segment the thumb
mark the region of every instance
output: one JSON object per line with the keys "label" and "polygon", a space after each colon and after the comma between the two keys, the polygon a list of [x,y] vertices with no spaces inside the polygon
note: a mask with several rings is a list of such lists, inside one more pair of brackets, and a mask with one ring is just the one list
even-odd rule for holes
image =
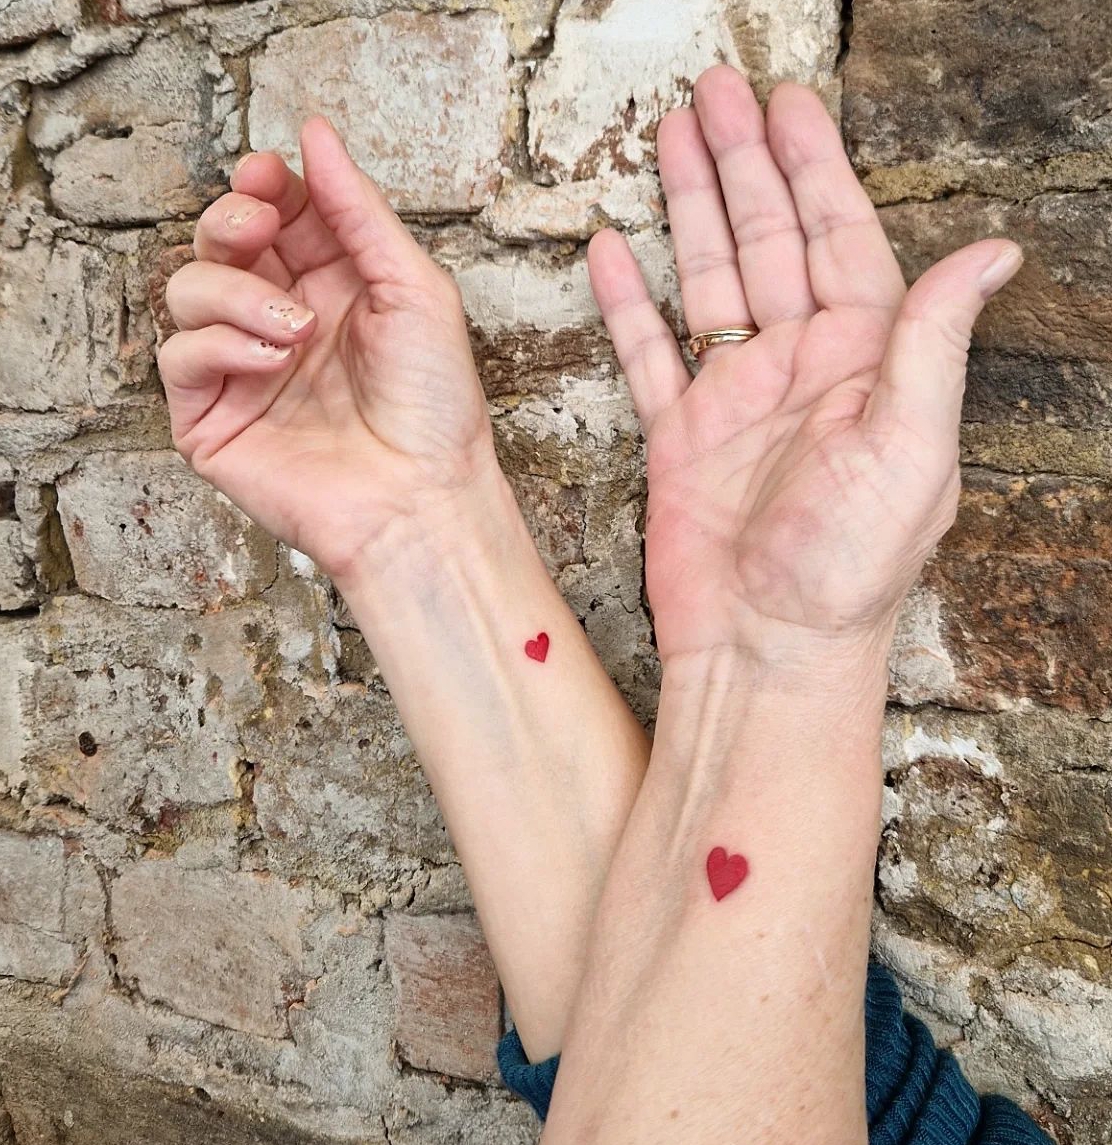
{"label": "thumb", "polygon": [[926,441],[948,441],[959,428],[968,352],[974,324],[987,301],[1014,276],[1024,259],[1020,246],[1008,240],[981,240],[948,256],[925,272],[908,291],[893,327],[876,389],[870,397],[867,417],[877,429],[898,424],[913,427]]}
{"label": "thumb", "polygon": [[418,277],[427,257],[391,207],[376,183],[354,163],[342,139],[327,119],[318,115],[310,118],[303,126],[300,140],[305,180],[310,198],[320,217],[352,259],[361,277],[367,282],[410,282]]}

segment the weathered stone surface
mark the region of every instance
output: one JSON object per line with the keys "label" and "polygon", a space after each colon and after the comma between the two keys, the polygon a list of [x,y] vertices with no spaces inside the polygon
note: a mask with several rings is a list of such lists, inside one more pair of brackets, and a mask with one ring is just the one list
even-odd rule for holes
{"label": "weathered stone surface", "polygon": [[975,707],[1004,708],[1023,696],[1104,717],[1112,708],[1112,663],[1106,653],[1112,634],[1112,485],[1053,477],[1004,477],[968,470],[958,516],[923,575],[923,584],[941,600],[943,645],[954,662],[955,678],[939,680],[941,690],[929,697]]}
{"label": "weathered stone surface", "polygon": [[136,27],[99,26],[89,29],[78,30],[71,38],[53,37],[40,40],[23,51],[5,53],[0,59],[0,89],[15,83],[28,83],[38,85],[51,85],[60,83],[76,75],[96,61],[115,54],[127,52],[143,39],[143,29]]}
{"label": "weathered stone surface", "polygon": [[16,156],[23,141],[23,125],[29,109],[29,104],[23,92],[18,86],[14,85],[0,90],[0,200],[6,198],[13,188],[15,181]]}
{"label": "weathered stone surface", "polygon": [[[530,156],[534,167],[551,181],[585,180],[602,175],[636,175],[655,154],[655,126],[664,113],[677,104],[701,70],[722,58],[737,59],[721,0],[700,0],[680,5],[662,6],[652,0],[619,0],[599,6],[592,0],[578,0],[562,7],[557,20],[553,53],[541,64],[528,90]],[[607,75],[606,84],[597,83],[599,75]]]}
{"label": "weathered stone surface", "polygon": [[119,0],[120,8],[124,15],[134,18],[141,18],[179,9],[193,7],[203,2],[203,0]]}
{"label": "weathered stone surface", "polygon": [[1040,354],[1020,354],[978,349],[971,354],[963,410],[964,421],[1006,426],[1035,426],[1040,430],[1047,426],[1112,428],[1112,367],[1105,363]]}
{"label": "weathered stone surface", "polygon": [[496,201],[483,212],[482,220],[496,237],[502,239],[585,239],[606,225],[640,229],[662,222],[664,214],[664,201],[658,180],[650,174],[637,174],[618,180],[595,178],[548,187],[531,183],[505,183]]}
{"label": "weathered stone surface", "polygon": [[0,830],[0,974],[23,980],[61,984],[73,968],[76,957],[75,947],[67,941],[63,909],[65,889],[65,866],[62,840],[53,836],[29,837]]}
{"label": "weathered stone surface", "polygon": [[1112,193],[1105,191],[1088,195],[1046,195],[1024,205],[960,195],[935,203],[884,207],[878,213],[910,280],[946,254],[978,239],[1002,235],[1013,239],[1023,247],[1027,261],[1018,274],[990,304],[977,323],[975,341],[982,349],[1032,357],[1107,363],[1112,360],[1112,263],[1109,257],[1110,238],[1104,221],[1112,209]]}
{"label": "weathered stone surface", "polygon": [[[197,609],[209,608],[255,595],[272,582],[275,574],[275,543],[223,495],[201,480],[176,451],[92,454],[58,481],[59,511],[80,588],[118,603]],[[127,581],[118,576],[121,566],[132,571]]]}
{"label": "weathered stone surface", "polygon": [[493,1081],[499,1076],[493,1050],[501,1031],[500,986],[482,934],[474,917],[463,915],[429,916],[389,915],[385,931],[386,953],[397,996],[397,1007],[394,1034],[401,1056],[414,1067],[480,1081]]}
{"label": "weathered stone surface", "polygon": [[29,137],[53,176],[51,195],[56,206],[67,216],[84,223],[144,222],[198,211],[221,190],[223,179],[214,166],[223,155],[225,119],[235,110],[234,86],[216,56],[186,36],[146,37],[131,56],[116,57],[62,87],[37,91],[28,128]]}
{"label": "weathered stone surface", "polygon": [[43,34],[58,31],[72,31],[81,18],[80,0],[10,0],[0,10],[0,45],[7,45],[30,41]]}
{"label": "weathered stone surface", "polygon": [[257,606],[205,615],[179,610],[129,610],[79,596],[55,597],[37,618],[0,625],[5,653],[0,662],[0,790],[11,791],[28,810],[60,803],[101,821],[144,834],[152,846],[174,851],[192,831],[205,838],[234,833],[243,820],[245,758],[237,724],[260,703],[262,692],[255,676],[276,641],[266,611]]}
{"label": "weathered stone surface", "polygon": [[296,139],[307,108],[328,114],[350,145],[354,159],[377,180],[397,210],[438,212],[473,210],[492,200],[501,176],[504,127],[509,113],[508,44],[501,20],[492,13],[477,11],[454,17],[439,14],[391,13],[373,20],[341,19],[307,29],[293,29],[270,38],[264,51],[251,61],[250,145],[257,150],[276,149],[291,161],[298,159]]}
{"label": "weathered stone surface", "polygon": [[1112,912],[1107,891],[1112,870],[1112,732],[1048,710],[1012,716],[1007,724],[981,716],[927,711],[891,716],[886,734],[885,828],[879,868],[880,904],[887,915],[918,932],[1000,966],[1019,951],[1038,944],[1062,944],[1044,954],[1098,980],[1112,968]]}
{"label": "weathered stone surface", "polygon": [[[554,256],[548,252],[522,256],[520,252],[469,247],[462,244],[437,248],[437,259],[453,272],[463,296],[465,309],[472,323],[488,338],[497,338],[509,331],[535,330],[546,333],[583,327],[595,327],[599,322],[598,310],[591,291],[584,252],[579,252],[572,258]],[[670,313],[679,313],[679,291],[669,239],[652,230],[630,235],[630,245],[639,260],[652,296]]]}
{"label": "weathered stone surface", "polygon": [[161,251],[148,278],[148,294],[151,312],[159,345],[179,330],[166,303],[166,285],[175,272],[194,259],[192,245],[182,244]]}
{"label": "weathered stone surface", "polygon": [[32,568],[23,548],[21,523],[17,520],[0,520],[0,611],[18,609],[34,602],[36,595]]}
{"label": "weathered stone surface", "polygon": [[511,485],[540,552],[550,573],[554,575],[569,565],[583,563],[583,542],[586,525],[584,510],[584,494],[582,489],[560,487],[551,481],[525,473],[517,473],[511,479]]}
{"label": "weathered stone surface", "polygon": [[923,4],[913,0],[860,0],[853,7],[853,34],[845,72],[845,123],[847,139],[858,163],[866,168],[919,163],[916,180],[939,184],[931,166],[945,163],[960,187],[964,172],[991,178],[998,168],[1015,168],[1098,153],[1112,144],[1112,93],[1104,78],[1105,46],[1112,35],[1112,15],[1106,6],[1035,0],[1019,9],[1001,0],[977,0],[970,4]]}
{"label": "weathered stone surface", "polygon": [[[42,411],[71,405],[104,402],[119,389],[119,332],[122,321],[123,272],[119,260],[89,245],[59,240],[51,246],[33,240],[19,251],[5,251],[0,264],[0,320],[6,335],[6,347],[0,366],[0,405],[17,409]],[[64,324],[53,320],[59,313],[67,316]]]}
{"label": "weathered stone surface", "polygon": [[776,82],[790,80],[816,88],[823,97],[832,116],[840,119],[840,77],[836,74],[844,6],[829,0],[735,0],[727,5],[728,18],[743,70],[762,99]]}
{"label": "weathered stone surface", "polygon": [[421,872],[422,863],[437,865],[451,861],[452,851],[437,809],[387,695],[379,687],[364,694],[363,689],[334,695],[322,707],[277,683],[259,719],[243,729],[244,745],[255,763],[254,799],[270,867],[288,878],[315,878],[331,888],[348,893],[366,892],[380,905],[405,906],[428,877]]}
{"label": "weathered stone surface", "polygon": [[901,609],[889,659],[889,698],[911,705],[953,696],[957,682],[954,662],[944,643],[943,634],[942,602],[938,593],[922,584],[917,584],[908,595]]}
{"label": "weathered stone surface", "polygon": [[288,1031],[287,1010],[294,1000],[304,997],[305,983],[299,925],[308,904],[307,896],[265,876],[214,871],[188,871],[166,860],[143,862],[124,870],[111,889],[112,926],[116,937],[113,947],[120,976],[147,999],[161,1001],[180,1013],[263,1036],[280,1037]]}

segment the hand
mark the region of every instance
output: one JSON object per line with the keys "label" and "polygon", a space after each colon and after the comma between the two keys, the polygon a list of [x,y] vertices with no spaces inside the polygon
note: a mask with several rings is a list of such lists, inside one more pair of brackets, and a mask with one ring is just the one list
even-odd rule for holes
{"label": "hand", "polygon": [[889,628],[932,547],[954,520],[959,490],[958,431],[967,352],[972,326],[984,303],[1017,269],[1022,257],[1016,244],[998,239],[974,243],[936,264],[908,291],[872,205],[853,173],[837,130],[816,95],[798,85],[782,84],[769,97],[767,132],[754,92],[735,70],[722,65],[702,74],[695,86],[694,108],[670,112],[659,125],[659,156],[687,323],[691,332],[753,323],[762,332],[746,344],[711,348],[693,382],[670,332],[651,301],[628,245],[613,231],[597,234],[588,251],[592,285],[646,430],[648,458],[647,584],[662,659],[729,643],[751,651],[831,636],[870,637]]}
{"label": "hand", "polygon": [[168,283],[167,304],[180,330],[163,345],[158,361],[168,397],[173,444],[196,471],[275,537],[313,558],[325,574],[339,579],[367,549],[396,551],[422,530],[451,525],[454,500],[497,467],[485,401],[471,354],[459,294],[453,280],[422,251],[370,179],[357,169],[329,122],[317,116],[306,123],[301,137],[305,182],[272,153],[251,154],[233,173],[232,190],[204,212],[195,233],[196,261],[179,270]]}

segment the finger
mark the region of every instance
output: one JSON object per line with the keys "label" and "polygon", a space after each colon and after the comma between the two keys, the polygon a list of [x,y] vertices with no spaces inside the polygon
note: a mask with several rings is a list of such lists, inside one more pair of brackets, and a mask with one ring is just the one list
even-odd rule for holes
{"label": "finger", "polygon": [[[749,325],[752,321],[742,284],[738,257],[714,162],[703,138],[697,113],[688,107],[669,112],[660,123],[657,138],[660,174],[665,193],[687,326],[694,333],[732,326]],[[728,347],[712,347],[705,352],[704,363],[717,353],[728,352]]]}
{"label": "finger", "polygon": [[374,181],[355,165],[341,139],[329,122],[320,115],[308,119],[302,130],[301,145],[308,192],[319,216],[354,262],[361,277],[368,283],[414,284],[433,265],[393,210]]}
{"label": "finger", "polygon": [[805,240],[788,184],[769,151],[761,109],[751,88],[737,70],[723,64],[705,71],[696,81],[694,99],[703,135],[715,162],[737,249],[744,290],[755,324],[763,329],[777,323],[809,317],[816,309],[808,278]]}
{"label": "finger", "polygon": [[889,432],[900,425],[913,430],[919,438],[946,448],[956,448],[967,359],[973,325],[987,300],[1013,276],[1022,262],[1022,250],[1013,242],[995,239],[978,242],[953,253],[928,270],[908,291],[892,330],[879,381],[866,406],[866,417],[878,430]]}
{"label": "finger", "polygon": [[767,130],[771,154],[788,181],[802,227],[807,239],[807,260],[812,294],[822,308],[838,305],[898,308],[906,291],[903,277],[872,203],[850,165],[839,131],[817,95],[799,84],[783,83],[774,88],[768,103]]}
{"label": "finger", "polygon": [[270,152],[251,153],[240,160],[232,175],[232,188],[273,205],[278,212],[280,228],[274,241],[275,249],[294,277],[344,256],[345,251],[333,233],[324,223],[310,200],[306,184],[277,154]]}
{"label": "finger", "polygon": [[272,282],[247,271],[211,262],[192,262],[176,272],[167,283],[166,296],[167,305],[179,329],[185,331],[223,323],[238,327],[261,338],[286,344],[303,340],[311,334],[315,313],[299,300],[277,290]]}
{"label": "finger", "polygon": [[270,279],[284,289],[292,282],[292,277],[277,255],[270,249],[280,228],[279,215],[272,205],[243,194],[232,192],[221,196],[202,213],[195,230],[193,246],[195,257],[200,260],[218,262],[231,266],[252,269]]}
{"label": "finger", "polygon": [[657,416],[683,394],[691,380],[673,335],[650,297],[638,264],[625,239],[614,230],[602,230],[593,237],[588,248],[588,267],[592,288],[646,433]]}
{"label": "finger", "polygon": [[172,438],[176,445],[204,416],[221,395],[226,377],[231,374],[273,375],[288,364],[296,347],[275,345],[230,325],[215,325],[199,330],[176,333],[164,343],[158,354],[158,365],[166,392],[170,415]]}

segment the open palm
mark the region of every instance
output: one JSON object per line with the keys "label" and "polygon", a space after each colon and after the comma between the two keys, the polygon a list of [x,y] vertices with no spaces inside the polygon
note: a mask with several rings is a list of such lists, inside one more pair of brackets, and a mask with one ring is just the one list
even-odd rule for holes
{"label": "open palm", "polygon": [[999,240],[976,243],[939,262],[908,291],[873,207],[853,173],[837,130],[817,96],[799,85],[782,84],[770,96],[767,128],[753,92],[738,72],[723,65],[703,74],[695,86],[695,107],[666,115],[658,133],[659,159],[689,330],[756,324],[761,333],[743,345],[712,347],[693,381],[670,332],[651,301],[628,245],[612,230],[595,236],[589,253],[592,284],[645,427],[648,452],[647,584],[662,658],[725,644],[745,647],[881,630],[890,624],[930,550],[953,521],[959,489],[958,428],[970,329],[985,300],[1020,264],[1016,244]]}
{"label": "open palm", "polygon": [[161,349],[159,362],[168,397],[174,444],[193,468],[269,532],[309,555],[331,576],[341,575],[358,553],[419,518],[450,520],[451,498],[495,461],[486,406],[469,347],[462,307],[455,284],[419,247],[370,179],[356,168],[330,124],[318,117],[306,123],[301,139],[305,182],[273,154],[253,155],[233,175],[234,190],[204,212],[194,239],[198,260],[181,269],[168,283],[167,301],[180,330]]}

